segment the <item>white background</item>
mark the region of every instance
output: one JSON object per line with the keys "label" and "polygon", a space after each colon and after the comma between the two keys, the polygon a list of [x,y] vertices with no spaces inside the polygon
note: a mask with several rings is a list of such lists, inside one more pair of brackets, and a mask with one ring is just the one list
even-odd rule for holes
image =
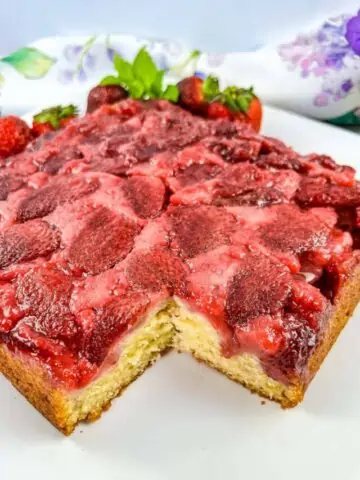
{"label": "white background", "polygon": [[132,1],[126,0],[0,0],[0,53],[6,53],[41,37],[57,34],[102,33],[102,32],[125,33],[183,40],[195,47],[208,51],[228,51],[251,50],[281,36],[290,30],[295,31],[311,22],[322,21],[333,12],[343,12],[356,13],[360,6],[359,1],[353,0],[270,0],[136,0]]}

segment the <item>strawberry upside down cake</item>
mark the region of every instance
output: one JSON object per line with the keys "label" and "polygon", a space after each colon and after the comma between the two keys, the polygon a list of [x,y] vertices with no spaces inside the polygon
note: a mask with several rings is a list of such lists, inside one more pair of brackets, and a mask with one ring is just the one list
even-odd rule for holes
{"label": "strawberry upside down cake", "polygon": [[96,419],[115,397],[168,347],[191,354],[263,396],[290,408],[302,400],[305,390],[359,300],[360,280],[358,241],[360,229],[360,188],[350,167],[337,165],[330,157],[315,154],[302,156],[277,140],[257,134],[250,125],[227,118],[206,119],[169,102],[123,99],[73,120],[62,130],[46,133],[30,143],[25,150],[4,160],[0,173],[0,371],[59,429],[69,435],[79,421]]}

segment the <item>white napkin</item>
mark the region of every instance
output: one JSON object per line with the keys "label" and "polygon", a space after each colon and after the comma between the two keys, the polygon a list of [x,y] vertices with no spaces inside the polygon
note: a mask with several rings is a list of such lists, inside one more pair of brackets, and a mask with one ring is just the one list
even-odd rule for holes
{"label": "white napkin", "polygon": [[178,67],[190,57],[191,49],[175,41],[150,40],[127,35],[101,35],[89,37],[77,36],[44,38],[7,56],[0,59],[0,106],[2,115],[11,113],[19,115],[59,103],[73,103],[83,106],[88,92],[103,77],[113,72],[112,59],[115,52],[128,59],[132,59],[140,47],[145,44],[159,67],[169,69],[175,68],[169,76],[193,74],[203,75],[216,74],[224,84],[234,84],[246,87],[253,85],[256,92],[264,102],[316,118],[342,124],[360,124],[360,56],[360,15],[344,14],[327,20],[316,29],[297,34],[279,44],[267,46],[254,52],[214,54],[202,53],[183,68]]}

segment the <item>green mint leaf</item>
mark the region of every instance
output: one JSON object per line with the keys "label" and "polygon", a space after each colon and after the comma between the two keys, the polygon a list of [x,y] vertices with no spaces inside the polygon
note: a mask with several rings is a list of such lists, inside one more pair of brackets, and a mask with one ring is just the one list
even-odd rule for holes
{"label": "green mint leaf", "polygon": [[115,54],[114,57],[114,66],[118,74],[118,78],[121,83],[125,86],[128,86],[130,82],[134,79],[134,76],[132,67],[131,63],[130,63],[119,56],[119,55]]}
{"label": "green mint leaf", "polygon": [[119,78],[112,75],[110,75],[105,77],[100,81],[100,85],[102,86],[117,85],[121,84]]}
{"label": "green mint leaf", "polygon": [[142,82],[136,79],[134,79],[129,86],[129,92],[131,97],[135,99],[141,99],[145,92],[145,88]]}
{"label": "green mint leaf", "polygon": [[168,85],[165,90],[162,96],[162,98],[171,102],[176,103],[177,103],[179,96],[179,92],[180,94],[178,87],[175,85]]}
{"label": "green mint leaf", "polygon": [[157,72],[157,68],[154,62],[149,54],[145,48],[141,48],[133,61],[133,65],[132,70],[134,75],[137,80],[141,81],[144,86],[146,90],[150,90],[152,85],[156,79]]}
{"label": "green mint leaf", "polygon": [[203,92],[206,100],[210,102],[214,100],[215,97],[219,96],[220,92],[219,81],[215,76],[210,75],[204,80],[203,87]]}
{"label": "green mint leaf", "polygon": [[156,96],[153,98],[161,98],[162,93],[163,89],[162,85],[165,72],[165,70],[158,70],[156,76],[155,80],[153,83],[151,87],[151,93]]}

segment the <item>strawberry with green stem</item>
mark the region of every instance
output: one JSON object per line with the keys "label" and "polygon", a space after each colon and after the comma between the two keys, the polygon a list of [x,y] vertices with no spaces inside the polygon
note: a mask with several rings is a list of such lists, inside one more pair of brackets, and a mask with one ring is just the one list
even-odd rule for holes
{"label": "strawberry with green stem", "polygon": [[[259,131],[262,117],[262,109],[261,102],[254,93],[252,88],[247,89],[234,86],[230,86],[221,91],[218,79],[211,75],[204,80],[196,76],[185,77],[176,85],[163,85],[165,70],[159,69],[144,47],[138,52],[132,63],[127,61],[118,55],[114,54],[114,65],[117,75],[109,75],[102,79],[99,86],[91,91],[88,98],[88,113],[104,103],[113,103],[120,100],[128,95],[133,98],[141,100],[164,99],[178,104],[194,113],[213,119],[224,118],[243,123],[250,123],[256,131]],[[184,64],[180,65],[182,70],[190,61],[198,58],[200,54],[199,50],[194,50]],[[98,102],[93,101],[96,94],[102,100]]]}
{"label": "strawberry with green stem", "polygon": [[[228,109],[229,114],[233,120],[243,123],[250,123],[256,131],[260,130],[262,115],[262,106],[260,101],[254,93],[253,86],[248,89],[235,86],[230,86],[221,91],[219,86],[219,82],[217,78],[210,75],[205,80],[203,86],[204,97],[209,103],[208,114],[211,118],[215,118],[213,103],[221,104]],[[216,118],[225,118],[224,110],[219,109],[220,115]]]}
{"label": "strawberry with green stem", "polygon": [[78,115],[78,110],[76,106],[69,104],[71,105],[63,106],[59,105],[43,110],[37,114],[33,117],[32,128],[32,132],[33,136],[37,137],[43,134],[63,128]]}
{"label": "strawberry with green stem", "polygon": [[180,104],[194,113],[201,114],[211,119],[225,118],[237,121],[243,123],[250,123],[257,132],[261,128],[262,110],[261,102],[255,94],[252,87],[248,89],[230,86],[221,91],[219,84],[219,80],[215,77],[211,75],[204,80],[195,76],[187,77],[178,83],[178,87],[180,92],[179,99]]}

